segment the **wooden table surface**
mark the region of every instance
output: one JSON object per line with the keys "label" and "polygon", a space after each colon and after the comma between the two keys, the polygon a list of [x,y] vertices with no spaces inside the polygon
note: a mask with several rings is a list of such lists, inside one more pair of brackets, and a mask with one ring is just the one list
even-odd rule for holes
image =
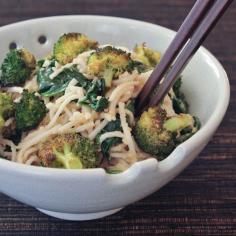
{"label": "wooden table surface", "polygon": [[[58,220],[47,216],[0,193],[0,235],[50,235],[54,236],[61,235],[146,235],[179,235],[183,236],[198,235],[206,236],[221,235],[236,236],[236,230],[236,99],[236,1],[232,6],[211,34],[205,45],[223,64],[229,76],[231,85],[231,99],[229,108],[223,122],[209,144],[196,160],[181,174],[174,180],[159,191],[144,199],[127,207],[115,215],[103,219],[86,222],[74,222]],[[17,0],[0,0],[0,26],[17,21],[44,16],[68,14],[94,14],[109,15],[133,18],[156,23],[176,30],[193,4],[194,0],[76,0]]]}

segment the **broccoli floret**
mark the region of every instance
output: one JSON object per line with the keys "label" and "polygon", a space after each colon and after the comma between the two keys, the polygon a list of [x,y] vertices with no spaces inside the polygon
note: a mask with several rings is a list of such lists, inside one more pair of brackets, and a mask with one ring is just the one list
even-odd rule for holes
{"label": "broccoli floret", "polygon": [[23,49],[15,49],[10,51],[6,56],[1,67],[1,71],[2,73],[0,79],[0,84],[3,86],[14,86],[23,84],[27,79],[29,79],[32,72],[35,69],[36,63],[35,57],[26,49],[22,48]]}
{"label": "broccoli floret", "polygon": [[3,92],[0,92],[0,130],[2,130],[4,126],[6,120],[12,116],[14,116],[15,110],[14,102],[13,101],[11,95],[8,94]]}
{"label": "broccoli floret", "polygon": [[159,107],[154,107],[149,109],[143,113],[137,122],[134,129],[134,136],[137,143],[142,150],[152,155],[156,156],[158,160],[162,160],[180,143],[187,139],[181,140],[184,135],[189,134],[188,138],[195,133],[198,128],[196,127],[195,120],[191,115],[187,114],[180,114],[170,118],[167,117],[165,111]]}
{"label": "broccoli floret", "polygon": [[58,41],[54,44],[53,55],[56,60],[61,64],[66,64],[70,62],[79,54],[85,51],[96,48],[98,44],[96,41],[91,40],[84,35],[79,33],[69,33],[61,36]]}
{"label": "broccoli floret", "polygon": [[97,144],[94,143],[96,142],[89,140],[90,139],[78,135],[77,140],[73,148],[73,152],[76,153],[77,156],[80,157],[83,167],[84,168],[93,168],[97,167],[99,161],[98,154],[98,148]]}
{"label": "broccoli floret", "polygon": [[98,154],[98,146],[92,141],[78,134],[74,133],[70,133],[66,134],[62,134],[54,135],[50,137],[44,142],[40,146],[39,150],[38,155],[44,166],[49,167],[57,167],[69,169],[93,168],[97,167],[99,161]]}
{"label": "broccoli floret", "polygon": [[[16,130],[16,126],[14,117],[15,113],[15,105],[14,103],[11,95],[7,93],[1,92],[0,93],[0,131],[2,136],[6,138],[10,138],[15,137],[17,133]],[[5,121],[10,118],[13,118],[13,120],[7,125]]]}
{"label": "broccoli floret", "polygon": [[22,94],[21,100],[15,105],[16,112],[15,113],[16,125],[16,129],[19,131],[26,131],[36,127],[42,120],[46,114],[47,110],[45,105],[43,101],[37,96],[33,93],[31,93],[26,90],[24,90]]}
{"label": "broccoli floret", "polygon": [[146,65],[150,67],[154,67],[159,63],[161,56],[162,55],[158,52],[145,46],[145,44],[139,45],[141,46],[136,45],[134,49],[134,54],[133,59],[140,61]]}
{"label": "broccoli floret", "polygon": [[107,46],[102,48],[97,49],[94,53],[92,53],[88,59],[87,66],[88,64],[88,73],[92,75],[96,76],[100,78],[104,78],[106,86],[106,87],[110,87],[112,82],[112,79],[116,77],[127,69],[131,60],[130,55],[131,54],[128,54],[124,51],[120,49],[115,48],[111,46]]}

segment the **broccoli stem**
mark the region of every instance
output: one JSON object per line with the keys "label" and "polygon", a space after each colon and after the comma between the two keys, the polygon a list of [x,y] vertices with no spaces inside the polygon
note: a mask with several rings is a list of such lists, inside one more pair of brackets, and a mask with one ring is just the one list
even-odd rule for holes
{"label": "broccoli stem", "polygon": [[174,117],[171,118],[167,120],[164,124],[164,128],[168,130],[169,131],[174,132],[179,131],[187,127],[193,127],[194,125],[194,121],[193,117],[187,114],[181,114],[181,115]]}
{"label": "broccoli stem", "polygon": [[114,74],[114,72],[112,68],[107,68],[106,70],[105,68],[103,75],[105,82],[105,86],[109,88],[110,86],[111,88],[112,81]]}
{"label": "broccoli stem", "polygon": [[57,160],[63,164],[64,168],[69,169],[82,169],[83,167],[81,160],[75,155],[74,156],[73,152],[72,152],[69,144],[65,144],[64,147],[64,153],[59,152],[55,149],[54,148],[54,153],[56,156]]}

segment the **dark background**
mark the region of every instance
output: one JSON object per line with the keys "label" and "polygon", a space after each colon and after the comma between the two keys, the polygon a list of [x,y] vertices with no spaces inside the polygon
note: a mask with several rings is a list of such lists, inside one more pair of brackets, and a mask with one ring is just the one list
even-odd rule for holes
{"label": "dark background", "polygon": [[[204,44],[221,62],[229,75],[231,86],[231,99],[229,108],[223,122],[209,144],[196,160],[178,177],[159,191],[144,199],[127,207],[119,213],[103,219],[86,222],[73,222],[58,220],[42,214],[36,210],[13,200],[4,195],[0,194],[0,235],[51,235],[55,236],[60,235],[146,235],[178,235],[182,236],[193,235],[221,235],[236,236],[236,230],[236,108],[236,5],[235,1]],[[194,0],[82,0],[78,1],[74,0],[0,0],[0,25],[5,25],[14,22],[32,18],[55,15],[70,14],[94,14],[118,16],[138,19],[155,23],[177,30],[187,13],[193,5]]]}

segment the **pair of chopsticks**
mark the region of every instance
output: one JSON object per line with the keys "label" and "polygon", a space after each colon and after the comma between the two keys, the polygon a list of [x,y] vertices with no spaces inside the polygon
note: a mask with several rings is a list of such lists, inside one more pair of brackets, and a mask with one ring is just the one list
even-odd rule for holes
{"label": "pair of chopsticks", "polygon": [[[163,57],[152,73],[136,100],[136,111],[137,115],[141,114],[146,108],[157,105],[165,96],[173,85],[176,79],[185,67],[188,62],[198,49],[217,22],[232,2],[234,0],[197,0],[195,4],[181,26],[172,42],[166,51]],[[159,86],[154,95],[155,96],[150,96],[158,84]],[[162,84],[158,83],[163,79]],[[175,60],[174,64],[171,63]]]}

